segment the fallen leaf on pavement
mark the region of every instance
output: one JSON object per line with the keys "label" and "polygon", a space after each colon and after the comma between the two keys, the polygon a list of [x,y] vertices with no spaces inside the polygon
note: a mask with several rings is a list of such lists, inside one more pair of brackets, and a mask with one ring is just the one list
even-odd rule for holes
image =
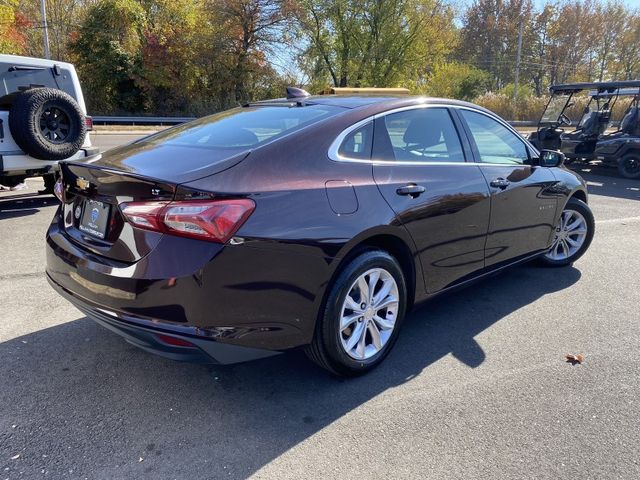
{"label": "fallen leaf on pavement", "polygon": [[566,354],[565,357],[566,362],[573,364],[571,365],[582,364],[584,360],[584,356],[579,354]]}

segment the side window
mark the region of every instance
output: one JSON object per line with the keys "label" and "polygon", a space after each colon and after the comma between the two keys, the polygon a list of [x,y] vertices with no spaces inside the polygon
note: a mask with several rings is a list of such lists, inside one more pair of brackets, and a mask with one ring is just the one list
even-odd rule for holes
{"label": "side window", "polygon": [[365,125],[349,133],[345,138],[339,147],[338,154],[343,157],[351,159],[357,159],[368,160],[371,158],[371,154],[373,131],[373,123],[370,122]]}
{"label": "side window", "polygon": [[465,160],[459,136],[448,110],[444,108],[419,108],[390,114],[376,120],[373,159],[391,161],[434,162],[464,162]]}
{"label": "side window", "polygon": [[477,147],[480,157],[481,163],[506,164],[525,164],[529,159],[528,151],[525,144],[517,135],[500,123],[486,115],[467,110],[461,109],[459,111],[466,122]]}

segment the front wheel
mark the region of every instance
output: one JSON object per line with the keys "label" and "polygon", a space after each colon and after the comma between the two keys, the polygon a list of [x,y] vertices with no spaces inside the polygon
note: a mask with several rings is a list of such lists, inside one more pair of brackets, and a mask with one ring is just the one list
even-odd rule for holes
{"label": "front wheel", "polygon": [[583,255],[588,248],[592,240],[595,229],[595,223],[593,215],[588,205],[584,202],[575,198],[571,198],[567,203],[561,215],[555,230],[553,242],[551,247],[541,258],[543,263],[550,266],[565,266],[570,265]]}
{"label": "front wheel", "polygon": [[307,348],[307,355],[317,364],[335,374],[345,376],[354,376],[366,373],[381,363],[394,345],[406,310],[407,295],[405,278],[397,261],[387,253],[378,249],[362,253],[347,264],[332,284],[324,309],[319,316],[318,323],[312,344]]}
{"label": "front wheel", "polygon": [[618,164],[618,171],[621,176],[625,178],[632,179],[640,179],[640,155],[633,153],[624,156],[620,160]]}

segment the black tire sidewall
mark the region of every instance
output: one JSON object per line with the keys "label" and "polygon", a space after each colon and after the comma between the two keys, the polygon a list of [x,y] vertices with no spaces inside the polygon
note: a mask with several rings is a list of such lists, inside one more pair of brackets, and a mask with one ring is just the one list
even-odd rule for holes
{"label": "black tire sidewall", "polygon": [[629,174],[626,170],[625,165],[628,160],[635,160],[640,163],[640,154],[628,154],[623,157],[619,160],[618,167],[618,171],[621,176],[625,178],[632,179],[640,179],[640,170],[634,174]]}
{"label": "black tire sidewall", "polygon": [[[63,91],[51,88],[34,88],[19,93],[10,109],[9,120],[10,131],[17,145],[26,153],[35,158],[43,160],[62,160],[71,157],[81,148],[86,136],[85,116],[76,101]],[[70,125],[70,131],[65,141],[57,144],[50,142],[42,133],[40,127],[40,118],[46,109],[52,107],[59,108],[69,117]]]}
{"label": "black tire sidewall", "polygon": [[[401,268],[396,260],[386,252],[378,250],[364,252],[354,259],[345,267],[334,281],[324,309],[318,333],[323,343],[325,352],[332,367],[337,373],[345,375],[356,375],[364,373],[372,369],[383,361],[392,348],[396,341],[406,312],[407,294],[406,282]],[[339,321],[344,300],[351,286],[359,276],[373,268],[384,268],[393,276],[397,284],[400,298],[398,313],[393,333],[380,352],[368,359],[360,361],[354,359],[345,352],[340,341]]]}
{"label": "black tire sidewall", "polygon": [[567,203],[563,209],[563,211],[570,208],[577,211],[584,217],[587,224],[587,235],[584,242],[578,251],[571,256],[564,260],[552,260],[542,255],[541,259],[545,265],[552,266],[558,266],[558,267],[570,265],[576,261],[584,254],[591,244],[595,231],[595,221],[592,211],[586,203],[576,198],[571,198]]}

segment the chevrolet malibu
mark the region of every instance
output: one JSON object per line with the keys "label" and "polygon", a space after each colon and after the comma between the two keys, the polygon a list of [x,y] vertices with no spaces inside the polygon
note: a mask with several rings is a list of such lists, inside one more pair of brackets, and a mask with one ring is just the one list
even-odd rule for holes
{"label": "chevrolet malibu", "polygon": [[594,218],[587,204],[586,182],[563,166],[561,153],[537,150],[502,120],[480,106],[458,101],[420,97],[364,94],[311,96],[293,88],[287,98],[250,104],[184,124],[110,151],[88,162],[63,162],[56,192],[62,202],[47,232],[47,277],[53,287],[89,317],[144,350],[176,360],[225,364],[264,357],[303,347],[311,359],[335,374],[349,376],[365,373],[381,363],[395,344],[405,315],[414,304],[522,262],[534,259],[556,268],[571,264],[586,252],[594,233]]}

